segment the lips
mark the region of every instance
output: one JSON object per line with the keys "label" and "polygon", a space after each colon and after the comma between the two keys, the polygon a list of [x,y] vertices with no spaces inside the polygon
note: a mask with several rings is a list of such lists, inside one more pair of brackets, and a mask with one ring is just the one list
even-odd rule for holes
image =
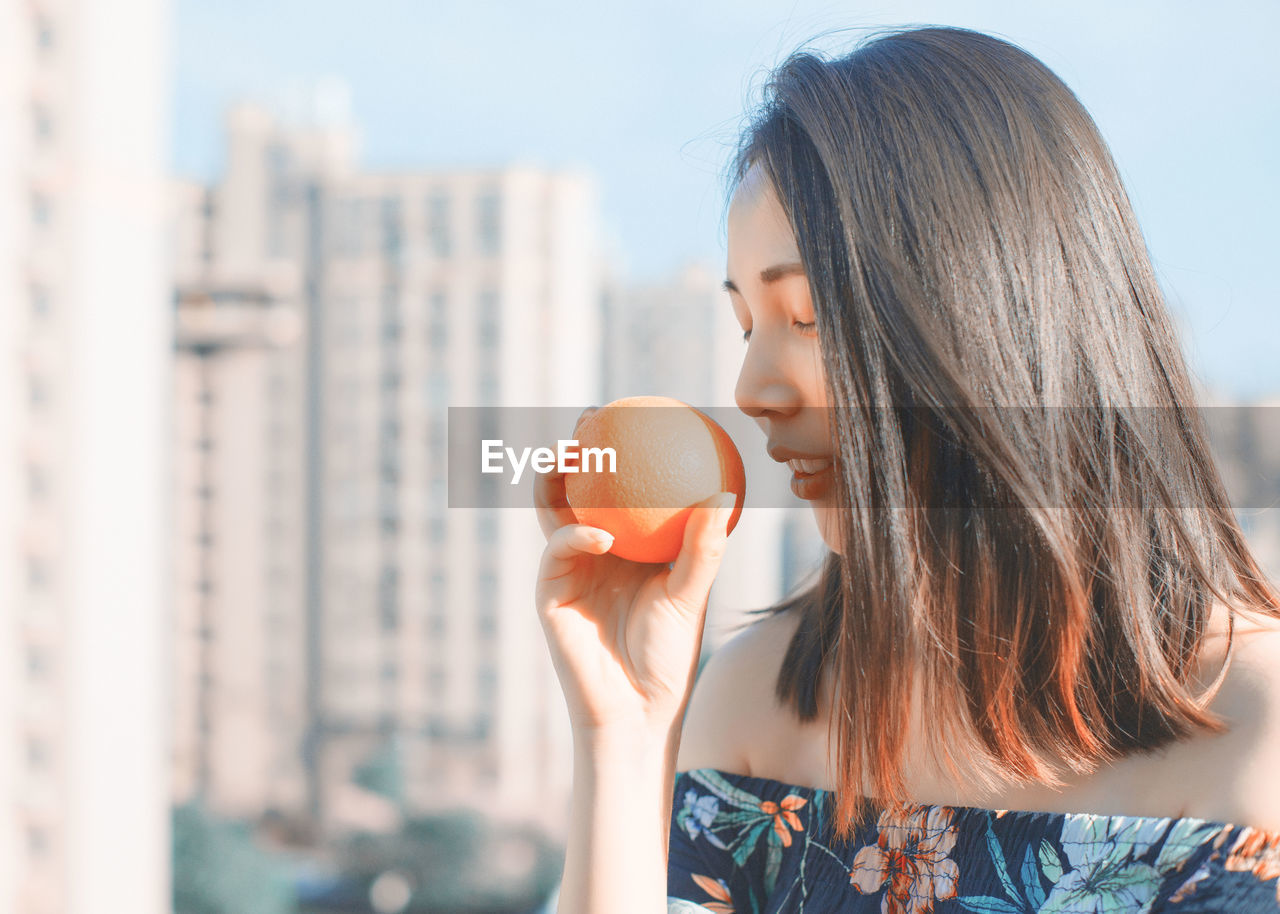
{"label": "lips", "polygon": [[802,473],[794,470],[790,483],[793,494],[804,500],[818,500],[826,497],[830,494],[833,483],[833,463],[828,459],[824,468],[812,473]]}
{"label": "lips", "polygon": [[815,454],[796,451],[779,445],[769,444],[766,449],[772,459],[778,462],[783,463],[793,460],[830,461],[833,456],[829,454]]}

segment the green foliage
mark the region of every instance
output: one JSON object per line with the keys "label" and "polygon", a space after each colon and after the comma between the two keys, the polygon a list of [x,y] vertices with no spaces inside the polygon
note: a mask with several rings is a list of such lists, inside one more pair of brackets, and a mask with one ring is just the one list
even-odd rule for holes
{"label": "green foliage", "polygon": [[[394,869],[406,875],[415,888],[408,911],[471,910],[478,911],[525,910],[538,900],[545,898],[558,883],[563,867],[563,851],[534,828],[498,833],[481,814],[466,809],[409,819],[398,835],[353,834],[344,841],[340,855],[345,876],[365,884],[387,869]],[[535,850],[532,870],[515,882],[497,879],[492,863],[495,844],[503,837],[525,840]]]}
{"label": "green foliage", "polygon": [[177,914],[291,914],[296,910],[293,891],[286,869],[255,844],[246,825],[220,820],[206,813],[198,804],[190,803],[172,810],[173,911]]}
{"label": "green foliage", "polygon": [[397,805],[402,807],[404,796],[404,775],[398,741],[391,739],[354,771],[353,781],[361,787],[384,797]]}

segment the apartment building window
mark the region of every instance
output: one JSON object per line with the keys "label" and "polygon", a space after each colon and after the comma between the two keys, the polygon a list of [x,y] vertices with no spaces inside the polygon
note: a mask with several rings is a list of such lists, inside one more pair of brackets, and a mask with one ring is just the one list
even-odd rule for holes
{"label": "apartment building window", "polygon": [[33,463],[27,465],[27,479],[28,495],[33,501],[43,499],[48,491],[48,481],[46,468]]}
{"label": "apartment building window", "polygon": [[44,590],[48,584],[49,575],[46,561],[40,556],[29,556],[27,560],[27,582],[30,589],[34,591]]}
{"label": "apartment building window", "polygon": [[498,422],[498,418],[494,410],[483,410],[478,417],[478,432],[481,439],[497,439],[501,437]]}
{"label": "apartment building window", "polygon": [[[481,573],[478,584],[480,606],[482,611],[496,606],[498,591],[498,577],[494,571],[487,569]],[[486,539],[483,530],[480,538],[482,543],[489,545],[496,541],[496,531],[490,532],[490,539]]]}
{"label": "apartment building window", "polygon": [[32,106],[32,128],[35,139],[39,143],[46,143],[52,139],[53,131],[52,117],[47,107],[42,104],[38,103]]}
{"label": "apartment building window", "polygon": [[[271,206],[266,217],[267,227],[267,251],[269,256],[273,258],[282,258],[287,256],[288,250],[282,205]],[[278,185],[276,191],[277,201],[281,202],[288,197],[283,189]]]}
{"label": "apartment building window", "polygon": [[380,515],[380,529],[383,535],[394,536],[398,534],[399,530],[399,518],[395,511],[394,507],[388,507],[384,506]]}
{"label": "apartment building window", "polygon": [[50,52],[55,45],[55,31],[52,23],[47,16],[41,14],[36,16],[34,27],[36,47],[42,52]]}
{"label": "apartment building window", "polygon": [[447,300],[446,294],[442,291],[435,291],[430,294],[429,305],[428,340],[434,350],[441,352],[448,343]]}
{"label": "apartment building window", "polygon": [[473,720],[472,735],[473,739],[478,740],[483,740],[488,738],[492,730],[493,721],[491,715],[486,713],[482,713],[475,716]]}
{"label": "apartment building window", "polygon": [[292,163],[292,154],[286,145],[278,142],[268,144],[265,149],[266,166],[268,173],[274,176],[281,176],[286,174],[290,171]]}
{"label": "apartment building window", "polygon": [[27,763],[30,768],[37,771],[44,771],[49,766],[49,755],[48,746],[44,739],[36,736],[30,736],[27,740]]}
{"label": "apartment building window", "polygon": [[487,665],[481,668],[477,677],[477,692],[479,700],[486,703],[492,702],[497,695],[497,673],[494,667]]}
{"label": "apartment building window", "polygon": [[500,328],[498,311],[499,295],[495,290],[485,290],[480,293],[478,301],[478,345],[481,352],[486,353],[496,352],[500,343]]}
{"label": "apartment building window", "polygon": [[48,652],[43,646],[33,644],[28,646],[26,653],[27,667],[27,675],[34,680],[39,680],[46,676],[50,668],[50,663]]}
{"label": "apartment building window", "polygon": [[434,409],[446,409],[449,401],[449,378],[442,369],[436,368],[429,373],[428,380],[428,407]]}
{"label": "apartment building window", "polygon": [[38,227],[47,227],[51,221],[52,204],[48,196],[40,192],[33,192],[30,199],[32,223]]}
{"label": "apartment building window", "polygon": [[495,405],[499,399],[500,383],[497,373],[490,367],[486,367],[479,377],[478,386],[478,393],[481,404],[487,406]]}
{"label": "apartment building window", "polygon": [[337,201],[334,210],[334,246],[338,255],[355,256],[364,253],[367,233],[368,207],[365,200],[357,198],[348,198]]}
{"label": "apartment building window", "polygon": [[378,496],[380,503],[380,510],[384,513],[395,513],[398,506],[399,495],[397,486],[400,476],[399,455],[395,449],[384,447],[381,454]]}
{"label": "apartment building window", "polygon": [[381,680],[384,686],[393,687],[398,679],[398,668],[393,662],[385,662],[381,665],[380,674]]}
{"label": "apartment building window", "polygon": [[51,296],[47,287],[38,284],[31,287],[30,296],[31,313],[34,317],[42,319],[51,315]]}
{"label": "apartment building window", "polygon": [[380,216],[382,236],[382,247],[384,254],[390,257],[394,257],[400,252],[402,215],[401,202],[399,198],[394,196],[389,196],[381,199],[381,211]]}
{"label": "apartment building window", "polygon": [[443,695],[446,688],[446,682],[447,678],[445,669],[439,665],[434,665],[429,669],[428,681],[430,690],[435,697],[439,697]]}
{"label": "apartment building window", "polygon": [[477,633],[482,639],[491,640],[495,638],[497,634],[497,618],[495,613],[492,608],[482,608],[477,618]]}
{"label": "apartment building window", "polygon": [[395,324],[400,317],[402,293],[399,283],[393,277],[388,277],[381,287],[379,320],[375,326],[371,328],[370,339],[373,343],[375,331],[384,346],[385,354],[388,359],[396,358],[399,354],[398,348],[393,344],[387,346],[387,326]]}
{"label": "apartment building window", "polygon": [[49,396],[47,383],[44,378],[36,374],[30,374],[28,377],[28,385],[29,403],[31,407],[36,408],[44,406],[48,401]]}
{"label": "apartment building window", "polygon": [[442,545],[445,543],[447,534],[446,521],[443,516],[432,516],[429,521],[429,540],[432,545]]}
{"label": "apartment building window", "polygon": [[444,612],[436,609],[429,617],[429,634],[434,638],[439,638],[445,636],[447,629],[446,618]]}
{"label": "apartment building window", "polygon": [[357,253],[363,254],[375,251],[380,247],[381,235],[381,227],[379,219],[381,208],[381,201],[378,197],[357,201],[355,224]]}
{"label": "apartment building window", "polygon": [[451,252],[449,224],[450,220],[450,201],[448,196],[443,192],[438,191],[430,196],[427,201],[427,216],[426,220],[428,241],[431,249],[434,254],[441,257],[447,257]]}
{"label": "apartment building window", "polygon": [[[480,543],[485,546],[492,546],[497,544],[499,536],[497,518],[490,514],[481,516],[478,521],[478,535]],[[493,583],[496,587],[496,578],[490,573],[486,573],[486,578],[492,579]]]}
{"label": "apartment building window", "polygon": [[477,240],[479,252],[485,255],[497,255],[501,248],[501,200],[496,192],[488,192],[477,198]]}
{"label": "apartment building window", "polygon": [[393,487],[390,493],[383,497],[397,498],[393,486],[400,480],[401,470],[400,454],[396,446],[398,442],[400,425],[393,422],[384,422],[382,426],[382,444],[379,463],[380,481]]}
{"label": "apartment building window", "polygon": [[27,849],[30,856],[35,857],[42,857],[47,853],[49,845],[48,833],[43,827],[36,825],[29,825],[26,830]]}
{"label": "apartment building window", "polygon": [[[428,719],[426,729],[429,736],[434,739],[443,739],[450,735],[450,728],[446,719],[440,715],[431,715]],[[437,760],[437,766],[443,774],[443,768]]]}

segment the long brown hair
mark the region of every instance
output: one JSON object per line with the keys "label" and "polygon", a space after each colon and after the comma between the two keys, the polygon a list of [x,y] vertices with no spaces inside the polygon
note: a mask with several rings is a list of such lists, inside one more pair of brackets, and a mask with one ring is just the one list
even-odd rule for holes
{"label": "long brown hair", "polygon": [[1206,694],[1197,696],[1191,675],[1215,596],[1233,612],[1253,606],[1280,617],[1280,598],[1249,551],[1213,459],[1180,348],[1124,185],[1095,123],[1069,88],[1036,58],[1005,40],[961,28],[889,29],[838,59],[797,51],[775,71],[741,141],[729,178],[735,185],[757,164],[775,187],[795,234],[812,293],[831,410],[843,550],[827,556],[813,585],[767,611],[801,615],[777,680],[776,695],[805,721],[815,719],[822,668],[832,662],[836,685],[829,734],[839,742],[836,832],[846,838],[879,801],[906,802],[902,766],[914,693],[948,770],[993,788],[1005,778],[1062,785],[1062,764],[1075,772],[1225,725],[1205,707],[1222,682],[1231,656]]}

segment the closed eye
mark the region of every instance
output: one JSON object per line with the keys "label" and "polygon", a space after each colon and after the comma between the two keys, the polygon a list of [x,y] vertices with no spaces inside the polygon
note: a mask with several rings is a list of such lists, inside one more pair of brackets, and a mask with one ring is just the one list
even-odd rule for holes
{"label": "closed eye", "polygon": [[[811,322],[807,323],[798,321],[793,323],[793,326],[799,327],[806,332],[815,328],[816,326],[816,322]],[[748,330],[743,333],[743,342],[749,341],[751,333],[752,331]]]}

